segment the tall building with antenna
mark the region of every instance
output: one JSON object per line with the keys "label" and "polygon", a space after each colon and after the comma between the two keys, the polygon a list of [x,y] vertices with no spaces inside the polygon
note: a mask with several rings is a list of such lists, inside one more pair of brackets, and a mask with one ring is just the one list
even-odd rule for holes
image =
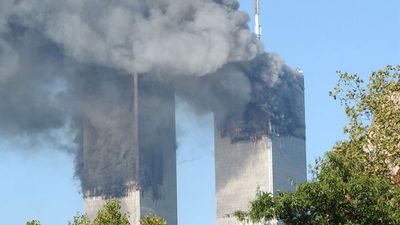
{"label": "tall building with antenna", "polygon": [[[249,202],[254,199],[261,191],[275,194],[280,191],[289,191],[294,190],[294,184],[306,181],[306,157],[305,134],[304,78],[302,70],[297,70],[296,83],[291,89],[292,93],[290,106],[281,105],[282,109],[286,107],[294,107],[296,115],[281,116],[278,120],[266,120],[258,118],[268,118],[269,112],[260,105],[254,105],[248,118],[239,118],[227,121],[226,118],[215,116],[215,161],[216,175],[217,225],[234,225],[238,223],[236,219],[226,216],[237,210],[248,210]],[[254,0],[255,10],[255,25],[254,32],[259,40],[261,38],[260,9],[260,0]],[[298,122],[288,126],[296,118]],[[278,221],[270,221],[270,224],[278,224]]]}

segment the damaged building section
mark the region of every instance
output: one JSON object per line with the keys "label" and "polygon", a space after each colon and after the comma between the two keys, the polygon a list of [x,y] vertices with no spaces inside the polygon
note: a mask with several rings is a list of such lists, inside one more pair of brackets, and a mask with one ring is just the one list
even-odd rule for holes
{"label": "damaged building section", "polygon": [[[111,76],[105,75],[93,82],[86,82],[91,84],[91,88],[84,88],[87,99],[93,99],[91,95],[99,97],[106,90],[107,96],[96,100],[100,106],[102,101],[107,108],[97,107],[96,102],[87,103],[96,108],[96,113],[85,115],[82,121],[81,159],[78,172],[81,178],[85,204],[85,211],[90,219],[94,218],[97,212],[105,203],[107,199],[116,198],[122,202],[122,210],[134,216],[130,219],[131,224],[136,225],[141,216],[148,214],[158,214],[167,220],[169,224],[177,224],[176,175],[175,98],[173,86],[160,82],[155,76],[147,75],[131,75]],[[110,107],[109,101],[119,103],[114,107]]]}
{"label": "damaged building section", "polygon": [[[248,64],[244,64],[241,68],[248,78],[251,86],[250,99],[244,108],[243,113],[234,113],[226,115],[218,123],[222,137],[229,137],[233,143],[247,140],[255,141],[259,140],[264,136],[276,135],[277,136],[292,136],[300,138],[305,138],[304,104],[304,79],[301,73],[292,69],[280,62],[279,58],[273,55],[267,54],[263,54]],[[271,66],[271,61],[276,63]]]}

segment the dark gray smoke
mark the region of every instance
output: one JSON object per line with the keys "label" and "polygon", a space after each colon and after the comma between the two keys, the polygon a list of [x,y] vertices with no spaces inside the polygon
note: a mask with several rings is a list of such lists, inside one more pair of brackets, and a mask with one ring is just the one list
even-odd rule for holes
{"label": "dark gray smoke", "polygon": [[0,41],[0,97],[1,101],[0,116],[0,120],[1,126],[0,131],[2,135],[35,134],[60,128],[64,126],[67,113],[65,109],[65,105],[61,104],[63,97],[62,95],[64,75],[67,74],[66,67],[67,62],[62,55],[58,47],[50,42],[38,32],[26,29],[15,24],[8,26],[8,33],[2,33]]}
{"label": "dark gray smoke", "polygon": [[[230,127],[238,121],[250,121],[255,118],[273,122],[285,133],[295,132],[293,127],[303,126],[301,119],[296,118],[296,99],[290,98],[302,88],[302,79],[276,56],[263,53],[262,46],[248,28],[248,15],[238,10],[238,0],[120,0],[110,1],[88,0],[1,0],[0,5],[0,137],[20,137],[32,139],[47,136],[53,138],[53,132],[65,129],[73,133],[70,146],[58,146],[76,154],[76,174],[80,179],[84,191],[102,187],[100,192],[119,192],[127,180],[138,180],[154,190],[154,179],[161,184],[160,172],[151,168],[129,174],[122,171],[134,171],[138,165],[127,164],[128,160],[133,161],[132,152],[133,141],[130,120],[132,113],[131,76],[135,73],[152,77],[157,85],[143,85],[148,88],[145,108],[154,111],[154,106],[168,110],[173,102],[159,97],[170,92],[170,85],[174,85],[177,95],[190,102],[198,112],[214,111],[223,130],[227,133]],[[90,144],[96,157],[91,159],[90,169],[83,169],[83,132],[85,128],[98,131]],[[155,165],[162,160],[154,156],[159,153],[151,151],[171,137],[160,136],[159,143],[148,143],[146,160],[150,161],[149,165]],[[161,120],[155,120],[145,125],[144,132],[160,132],[171,124],[160,115]],[[253,133],[266,132],[266,125],[262,123],[261,127],[249,126]],[[152,120],[146,115],[141,115],[142,120]],[[169,84],[164,86],[158,83]]]}
{"label": "dark gray smoke", "polygon": [[[217,122],[216,125],[221,131],[223,136],[229,135],[233,142],[242,140],[257,139],[264,135],[272,134],[272,133],[285,136],[293,136],[301,138],[305,138],[304,129],[305,125],[304,116],[304,88],[303,75],[287,66],[280,57],[274,54],[262,53],[249,62],[244,62],[228,63],[214,74],[194,79],[177,79],[177,93],[185,97],[185,100],[200,112],[204,112],[213,111]],[[236,128],[240,128],[240,132],[232,132]]]}
{"label": "dark gray smoke", "polygon": [[[233,116],[223,117],[222,131],[229,132],[229,127],[235,124],[241,127],[241,131],[234,135],[239,135],[239,139],[246,137],[259,138],[263,135],[273,134],[283,136],[292,136],[301,138],[305,138],[304,103],[304,81],[303,74],[287,66],[277,55],[264,53],[257,57],[249,63],[243,63],[243,69],[249,78],[251,85],[251,99],[246,105],[244,112],[241,117]],[[232,124],[232,119],[237,121]],[[245,126],[241,126],[240,123],[245,124]]]}

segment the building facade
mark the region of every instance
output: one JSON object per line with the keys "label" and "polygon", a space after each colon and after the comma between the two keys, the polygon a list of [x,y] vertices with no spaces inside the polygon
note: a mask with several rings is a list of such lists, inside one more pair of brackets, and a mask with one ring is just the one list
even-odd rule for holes
{"label": "building facade", "polygon": [[160,82],[155,78],[149,75],[135,76],[125,77],[125,85],[118,85],[125,88],[118,93],[118,97],[122,104],[120,108],[114,109],[108,109],[104,110],[105,117],[100,120],[91,115],[84,118],[82,132],[82,151],[83,156],[82,169],[86,179],[83,185],[84,197],[84,207],[86,213],[92,221],[108,199],[115,198],[121,201],[122,211],[129,213],[131,225],[139,225],[140,218],[147,214],[155,214],[165,218],[170,225],[177,225],[176,149],[175,124],[175,95],[173,87]]}
{"label": "building facade", "polygon": [[294,190],[294,183],[298,183],[306,180],[306,167],[305,140],[301,138],[291,137],[265,136],[256,141],[243,141],[236,143],[231,143],[230,137],[222,137],[216,132],[215,154],[216,162],[216,189],[217,211],[217,225],[237,225],[237,219],[226,216],[238,210],[248,210],[250,201],[256,198],[257,190],[268,192],[273,194],[282,191],[290,191]]}
{"label": "building facade", "polygon": [[[302,74],[298,74],[280,85],[292,87],[290,93],[283,93],[283,88],[278,86],[270,91],[267,86],[263,92],[267,94],[261,98],[260,102],[255,102],[248,104],[243,116],[226,119],[226,117],[216,117],[215,126],[215,157],[216,177],[217,225],[238,225],[238,220],[227,215],[239,210],[248,210],[250,201],[256,198],[257,191],[261,191],[275,194],[281,191],[293,191],[296,184],[306,181],[306,162],[304,96],[304,79]],[[278,101],[272,101],[268,99],[275,99]],[[271,108],[276,110],[271,112]]]}

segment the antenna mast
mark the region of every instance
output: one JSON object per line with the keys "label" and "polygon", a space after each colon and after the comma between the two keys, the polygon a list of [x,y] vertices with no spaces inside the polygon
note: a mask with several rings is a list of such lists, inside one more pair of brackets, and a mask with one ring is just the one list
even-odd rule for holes
{"label": "antenna mast", "polygon": [[257,38],[260,39],[261,39],[261,36],[262,28],[260,24],[259,18],[260,16],[260,0],[254,0],[255,6],[255,28],[254,32],[255,32]]}

